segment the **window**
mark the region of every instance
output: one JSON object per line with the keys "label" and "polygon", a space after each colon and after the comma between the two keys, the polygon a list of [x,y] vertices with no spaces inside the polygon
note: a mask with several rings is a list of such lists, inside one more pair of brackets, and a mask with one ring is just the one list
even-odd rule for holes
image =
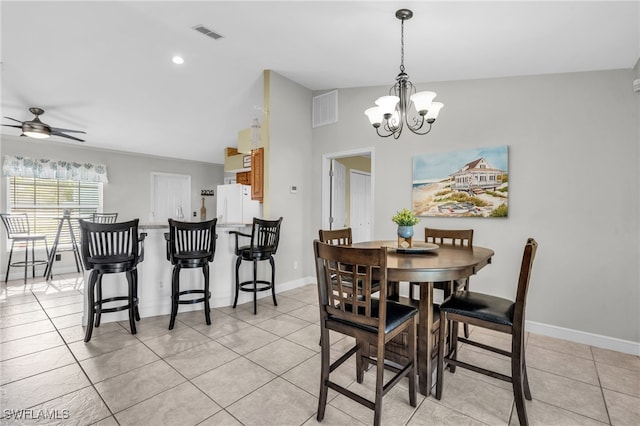
{"label": "window", "polygon": [[[102,212],[102,198],[103,184],[98,182],[85,182],[66,180],[19,177],[7,177],[8,209],[10,213],[27,213],[32,233],[46,234],[49,247],[53,244],[59,223],[57,218],[62,217],[67,209],[72,217],[89,217],[93,212]],[[69,232],[62,232],[60,238],[59,245],[63,247],[71,244]],[[77,221],[72,221],[75,236],[79,240],[80,236]]]}

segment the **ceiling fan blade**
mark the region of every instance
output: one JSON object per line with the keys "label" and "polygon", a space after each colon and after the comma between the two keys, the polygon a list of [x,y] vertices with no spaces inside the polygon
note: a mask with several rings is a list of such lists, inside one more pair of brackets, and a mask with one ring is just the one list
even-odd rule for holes
{"label": "ceiling fan blade", "polygon": [[15,121],[19,123],[22,123],[22,121],[9,117],[5,116],[4,118],[9,119]]}
{"label": "ceiling fan blade", "polygon": [[58,128],[50,127],[52,132],[58,132],[75,133],[79,133],[86,134],[86,132],[78,130],[66,129],[62,128]]}
{"label": "ceiling fan blade", "polygon": [[52,128],[51,133],[51,135],[54,136],[58,136],[67,138],[81,142],[86,142],[82,139],[77,138],[73,136],[72,136],[56,131],[55,132]]}
{"label": "ceiling fan blade", "polygon": [[2,124],[2,126],[4,126],[18,128],[22,129],[22,126],[14,125]]}

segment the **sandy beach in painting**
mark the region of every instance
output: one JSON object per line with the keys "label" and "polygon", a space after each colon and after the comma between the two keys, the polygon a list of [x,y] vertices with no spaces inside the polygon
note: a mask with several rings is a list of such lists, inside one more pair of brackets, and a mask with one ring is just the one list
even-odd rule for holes
{"label": "sandy beach in painting", "polygon": [[458,212],[442,210],[438,207],[447,202],[435,202],[437,193],[448,190],[449,185],[449,181],[444,181],[417,186],[413,188],[412,197],[413,204],[412,207],[415,214],[419,216],[446,216],[453,217],[476,216],[480,215],[485,217],[490,215],[492,211],[499,206],[508,202],[507,198],[495,197],[485,193],[475,195],[489,204],[485,207],[476,208],[474,212]]}

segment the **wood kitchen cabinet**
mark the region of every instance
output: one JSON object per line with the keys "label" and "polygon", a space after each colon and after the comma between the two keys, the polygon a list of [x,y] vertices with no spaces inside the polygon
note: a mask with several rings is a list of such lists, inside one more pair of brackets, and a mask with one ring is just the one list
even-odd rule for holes
{"label": "wood kitchen cabinet", "polygon": [[264,193],[263,189],[264,173],[264,148],[260,148],[252,150],[251,157],[251,170],[250,174],[251,180],[251,192],[253,200],[263,201]]}
{"label": "wood kitchen cabinet", "polygon": [[244,172],[238,172],[236,175],[236,183],[246,185],[250,185],[252,184],[251,179],[251,171],[246,171]]}

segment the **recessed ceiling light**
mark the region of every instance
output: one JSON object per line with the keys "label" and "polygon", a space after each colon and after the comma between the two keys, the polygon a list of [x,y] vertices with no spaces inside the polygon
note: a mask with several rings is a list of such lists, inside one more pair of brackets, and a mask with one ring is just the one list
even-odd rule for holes
{"label": "recessed ceiling light", "polygon": [[180,65],[184,63],[184,59],[180,56],[175,56],[172,58],[172,62],[175,64],[176,64]]}

